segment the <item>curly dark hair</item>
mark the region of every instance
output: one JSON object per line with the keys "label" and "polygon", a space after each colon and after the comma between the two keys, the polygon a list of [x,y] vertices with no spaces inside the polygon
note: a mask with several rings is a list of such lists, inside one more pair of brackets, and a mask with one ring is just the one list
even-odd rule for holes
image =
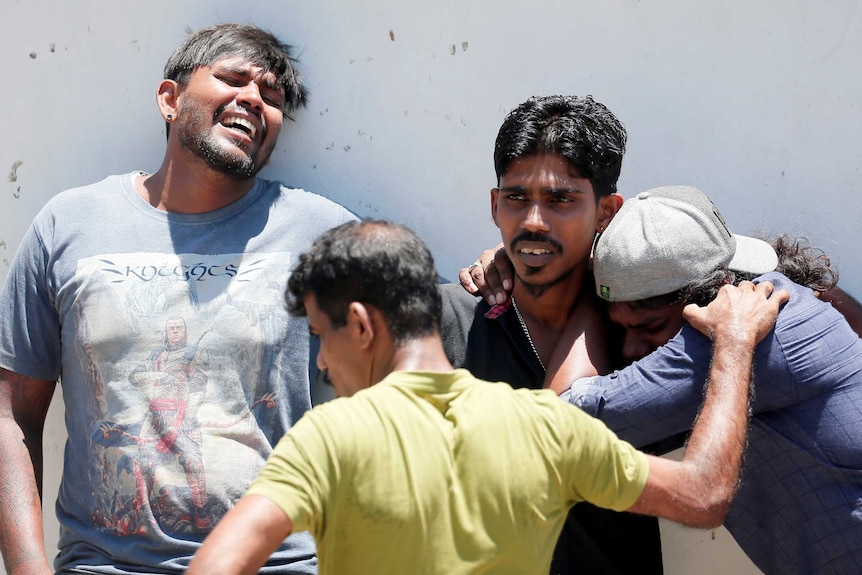
{"label": "curly dark hair", "polygon": [[[804,237],[795,238],[787,234],[783,234],[773,239],[763,238],[774,247],[778,257],[778,264],[775,271],[779,272],[795,283],[822,293],[834,288],[838,281],[839,273],[832,265],[831,259],[824,251],[814,246]],[[716,298],[721,287],[726,284],[738,285],[742,281],[751,281],[760,274],[737,272],[724,268],[718,268],[711,273],[691,281],[686,287],[671,293],[633,302],[634,307],[656,309],[677,303],[694,303],[704,306]]]}
{"label": "curly dark hair", "polygon": [[304,299],[307,294],[314,294],[317,305],[328,317],[334,327],[345,326],[350,302],[360,302],[372,305],[381,312],[397,345],[414,338],[431,335],[440,331],[442,304],[439,288],[439,280],[430,251],[421,239],[408,228],[382,220],[351,221],[326,232],[316,240],[308,251],[302,254],[288,281],[286,297],[289,312],[296,316],[306,316]]}
{"label": "curly dark hair", "polygon": [[560,95],[534,96],[518,106],[507,115],[498,133],[494,151],[494,162],[498,184],[512,162],[523,157],[544,154],[558,154],[564,157],[577,171],[580,176],[590,181],[597,199],[616,192],[627,139],[625,127],[606,106],[593,100],[591,96],[584,97]]}

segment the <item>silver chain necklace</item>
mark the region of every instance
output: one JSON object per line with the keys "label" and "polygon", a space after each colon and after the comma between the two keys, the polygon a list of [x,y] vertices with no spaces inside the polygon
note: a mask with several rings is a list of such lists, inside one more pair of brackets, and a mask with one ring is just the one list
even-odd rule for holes
{"label": "silver chain necklace", "polygon": [[514,296],[511,299],[512,305],[523,331],[527,338],[531,348],[540,365],[545,373],[547,370],[539,354],[524,320],[520,311],[515,302]]}

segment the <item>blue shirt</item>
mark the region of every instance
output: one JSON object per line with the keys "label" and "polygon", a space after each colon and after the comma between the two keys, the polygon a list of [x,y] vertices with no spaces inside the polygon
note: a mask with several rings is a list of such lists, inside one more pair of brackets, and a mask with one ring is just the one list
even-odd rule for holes
{"label": "blue shirt", "polygon": [[[811,290],[793,283],[775,272],[760,277],[791,293],[791,299],[780,312],[774,329],[755,349],[754,390],[748,448],[736,499],[724,523],[727,528],[757,567],[767,573],[855,573],[862,567],[862,341],[832,306],[817,299]],[[700,407],[711,358],[711,342],[688,325],[667,344],[641,360],[609,375],[578,380],[562,397],[604,421],[617,435],[639,447],[690,429]]]}

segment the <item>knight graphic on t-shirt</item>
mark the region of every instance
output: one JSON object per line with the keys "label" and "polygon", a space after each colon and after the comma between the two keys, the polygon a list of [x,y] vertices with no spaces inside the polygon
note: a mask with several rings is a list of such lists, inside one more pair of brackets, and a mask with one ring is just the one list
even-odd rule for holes
{"label": "knight graphic on t-shirt", "polygon": [[[207,374],[198,364],[198,356],[202,353],[200,345],[207,332],[200,336],[195,345],[188,345],[187,327],[182,317],[171,317],[166,321],[164,346],[153,351],[146,363],[137,367],[128,378],[133,385],[151,384],[152,392],[148,413],[149,419],[140,432],[142,436],[154,435],[158,438],[154,446],[156,456],[174,454],[185,472],[194,507],[201,511],[207,503],[206,480],[202,463],[200,425],[196,418],[198,409],[206,392]],[[210,527],[210,521],[196,512],[195,527],[202,528]]]}
{"label": "knight graphic on t-shirt", "polygon": [[[136,494],[132,503],[119,499],[112,502],[109,524],[123,534],[145,529],[143,518],[150,514],[139,514],[143,507],[152,506],[152,514],[167,531],[208,530],[224,511],[223,507],[209,510],[202,450],[201,425],[197,418],[198,410],[205,397],[208,378],[205,368],[208,354],[201,344],[209,330],[205,331],[194,344],[189,344],[186,322],[182,317],[172,316],[165,322],[164,343],[151,352],[147,359],[129,374],[128,380],[134,387],[149,390],[149,401],[144,419],[139,425],[129,427],[110,422],[101,422],[99,428],[103,445],[117,446],[117,442],[139,446],[137,455],[131,452],[121,459],[122,465],[118,472],[126,471],[133,476]],[[180,486],[163,486],[153,494],[154,477],[159,469],[175,462],[182,468],[188,488],[188,496],[184,497]],[[173,505],[162,502],[190,499],[190,509],[182,513]]]}

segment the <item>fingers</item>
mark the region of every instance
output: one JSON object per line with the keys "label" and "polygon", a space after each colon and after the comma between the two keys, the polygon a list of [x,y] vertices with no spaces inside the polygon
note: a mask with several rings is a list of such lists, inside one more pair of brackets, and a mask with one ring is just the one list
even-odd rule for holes
{"label": "fingers", "polygon": [[459,273],[459,281],[466,291],[475,295],[480,295],[491,305],[505,303],[512,286],[512,271],[511,264],[501,244],[495,248],[484,251],[478,260],[466,268],[462,268]]}
{"label": "fingers", "polygon": [[692,303],[686,305],[683,309],[683,317],[689,324],[711,340],[715,340],[715,330],[708,320],[706,309]]}
{"label": "fingers", "polygon": [[[498,247],[494,256],[494,264],[500,279],[500,285],[502,291],[498,290],[498,296],[505,298],[506,294],[512,291],[513,285],[513,267],[504,248],[501,243]],[[504,300],[497,303],[503,303]]]}
{"label": "fingers", "polygon": [[[480,295],[491,305],[495,305],[498,298],[494,288],[500,284],[499,276],[493,263],[493,259],[488,263],[482,264],[481,258],[468,267],[462,269],[459,273],[459,280],[463,288],[470,293],[476,295]],[[484,252],[483,256],[488,253],[494,252]]]}
{"label": "fingers", "polygon": [[776,290],[771,282],[761,282],[757,284],[744,280],[737,286],[723,286],[714,300],[705,307],[690,304],[683,309],[684,318],[694,327],[712,339],[716,338],[718,334],[727,334],[737,337],[751,338],[756,342],[761,342],[771,330],[776,320],[781,305],[788,301],[790,296],[786,290]]}
{"label": "fingers", "polygon": [[779,307],[790,300],[790,292],[784,289],[773,292],[770,298],[770,301],[775,303]]}
{"label": "fingers", "polygon": [[508,296],[506,291],[502,287],[502,282],[499,270],[496,264],[496,260],[492,260],[484,270],[484,278],[488,294],[484,298],[492,305],[504,304]]}
{"label": "fingers", "polygon": [[[772,310],[777,313],[778,308],[790,299],[790,293],[784,289],[776,291],[773,283],[768,281],[762,281],[757,284],[747,281],[743,281],[736,287],[740,290],[753,290],[758,297],[751,298],[752,305],[759,305],[764,309]],[[762,306],[764,298],[769,305]],[[731,290],[734,286],[724,286],[726,288]]]}
{"label": "fingers", "polygon": [[[749,324],[754,331],[756,344],[764,339],[772,329],[774,325],[781,306],[789,300],[790,294],[785,290],[781,290],[775,291],[773,284],[770,282],[761,282],[753,288],[754,293],[761,296],[766,299],[757,299],[752,301],[752,306],[756,306],[750,312],[750,320]],[[746,285],[746,290],[750,287]]]}
{"label": "fingers", "polygon": [[478,260],[469,266],[470,267],[462,268],[459,272],[459,281],[464,289],[469,293],[476,295],[480,290],[473,280],[472,273],[473,269],[479,266]]}

